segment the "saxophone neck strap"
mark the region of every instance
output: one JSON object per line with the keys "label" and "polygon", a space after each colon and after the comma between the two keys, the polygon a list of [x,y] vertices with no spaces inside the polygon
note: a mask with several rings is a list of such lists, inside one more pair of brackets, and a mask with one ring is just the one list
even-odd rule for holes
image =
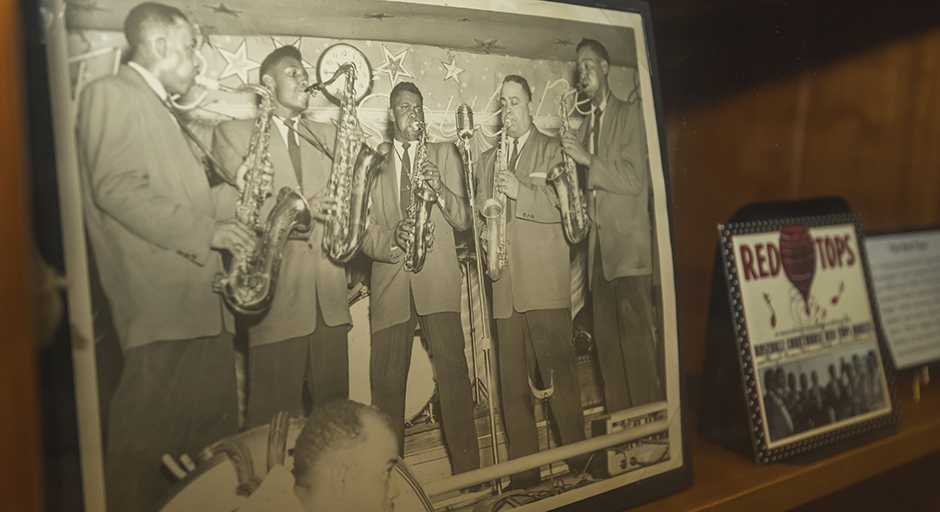
{"label": "saxophone neck strap", "polygon": [[200,138],[194,134],[167,98],[161,101],[174,117],[178,125],[185,136],[192,141],[202,154],[205,159],[212,164],[217,173],[226,176],[234,176],[234,173],[229,173],[227,169],[214,157],[212,153],[203,143]]}
{"label": "saxophone neck strap", "polygon": [[302,122],[298,122],[297,125],[301,126],[307,133],[305,134],[296,129],[292,126],[286,125],[289,130],[321,152],[332,161],[334,159],[332,150],[327,147],[325,143]]}

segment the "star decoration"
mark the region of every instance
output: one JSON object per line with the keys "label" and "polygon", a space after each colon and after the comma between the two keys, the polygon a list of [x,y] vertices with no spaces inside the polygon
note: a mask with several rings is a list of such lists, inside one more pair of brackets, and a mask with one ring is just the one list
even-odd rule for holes
{"label": "star decoration", "polygon": [[209,30],[215,30],[216,28],[215,26],[196,24],[195,25],[201,36],[202,41],[206,44],[211,48],[215,48],[209,36]]}
{"label": "star decoration", "polygon": [[363,18],[366,19],[376,19],[382,22],[384,18],[390,18],[395,16],[393,15],[388,15],[384,13],[365,13]]}
{"label": "star decoration", "polygon": [[400,78],[415,78],[413,74],[405,68],[403,62],[408,52],[407,49],[393,55],[383,43],[383,49],[385,62],[375,68],[375,73],[386,73],[391,81],[392,85],[396,84]]}
{"label": "star decoration", "polygon": [[560,39],[562,38],[556,38],[554,44],[559,44],[563,46],[567,46],[574,45],[574,43],[569,39],[571,38]]}
{"label": "star decoration", "polygon": [[221,3],[217,6],[205,5],[214,11],[215,13],[226,14],[236,17],[240,17],[241,11],[232,10],[223,4],[225,3]]}
{"label": "star decoration", "polygon": [[252,60],[247,57],[247,40],[243,40],[235,51],[232,52],[220,47],[218,50],[225,60],[226,64],[218,79],[223,80],[231,76],[238,76],[242,83],[249,83],[248,73],[252,70],[259,68],[261,64]]}
{"label": "star decoration", "polygon": [[493,39],[482,41],[478,39],[473,40],[478,44],[468,49],[474,50],[478,50],[483,52],[487,54],[491,54],[491,50],[498,49],[505,49],[505,47],[499,46],[496,44],[498,39]]}
{"label": "star decoration", "polygon": [[448,79],[452,79],[459,84],[461,82],[458,78],[459,73],[464,72],[464,69],[460,68],[456,65],[456,57],[453,55],[451,63],[443,62],[440,63],[445,67],[446,71],[446,75],[443,81],[447,81]]}

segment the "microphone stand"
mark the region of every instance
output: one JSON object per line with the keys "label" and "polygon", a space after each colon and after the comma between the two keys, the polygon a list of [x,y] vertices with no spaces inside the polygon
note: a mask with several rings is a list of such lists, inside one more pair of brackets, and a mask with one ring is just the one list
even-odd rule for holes
{"label": "microphone stand", "polygon": [[[494,405],[495,391],[492,373],[492,340],[490,336],[490,321],[485,293],[484,278],[480,240],[480,234],[477,229],[477,213],[475,203],[475,195],[474,174],[472,170],[472,156],[470,146],[472,136],[467,138],[460,138],[467,177],[467,187],[472,219],[472,226],[479,285],[479,303],[481,312],[482,334],[481,343],[483,347],[484,359],[484,370],[486,381],[489,422],[490,426],[492,456],[494,465],[499,463],[499,458],[497,444],[495,411]],[[471,296],[470,305],[472,311],[472,291],[468,286],[468,292]],[[498,479],[495,484],[498,489]]]}

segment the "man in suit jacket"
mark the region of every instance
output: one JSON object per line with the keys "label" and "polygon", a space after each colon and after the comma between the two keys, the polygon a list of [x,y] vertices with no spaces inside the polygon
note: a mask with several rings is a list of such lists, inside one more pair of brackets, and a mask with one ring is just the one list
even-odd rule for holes
{"label": "man in suit jacket", "polygon": [[[366,234],[362,252],[373,260],[371,279],[371,320],[372,338],[370,364],[373,404],[390,416],[403,454],[405,392],[417,323],[428,340],[440,398],[444,438],[450,454],[454,474],[476,469],[480,464],[471,393],[460,314],[461,300],[461,274],[455,248],[454,231],[470,228],[469,204],[463,194],[461,157],[452,143],[427,143],[427,158],[423,163],[415,161],[420,131],[415,129],[414,121],[423,119],[423,98],[420,91],[412,82],[400,82],[391,91],[389,115],[394,133],[393,148],[373,188],[371,213],[374,223]],[[437,203],[432,207],[431,219],[435,226],[434,242],[419,273],[412,273],[404,269],[405,249],[414,232],[414,222],[404,214],[412,200],[411,173],[417,173],[438,195]]]}
{"label": "man in suit jacket", "polygon": [[181,129],[187,129],[168,104],[169,94],[185,94],[192,85],[197,72],[194,32],[183,13],[173,7],[149,2],[131,9],[124,28],[131,51],[131,61],[116,74],[90,83],[81,94],[76,124],[86,229],[123,352],[125,365],[111,405],[105,463],[109,510],[136,511],[150,510],[172,486],[162,469],[161,455],[195,455],[212,442],[237,432],[237,401],[232,336],[225,328],[222,300],[212,289],[214,277],[221,267],[220,251],[252,246],[255,234],[236,220],[217,221],[214,217],[215,206],[200,155],[195,152]]}
{"label": "man in suit jacket", "polygon": [[[283,187],[295,188],[307,198],[316,221],[308,239],[288,241],[285,246],[277,286],[269,308],[259,318],[246,318],[249,345],[248,368],[249,389],[247,427],[267,424],[278,411],[287,410],[294,417],[302,414],[305,381],[314,407],[348,397],[348,364],[347,333],[351,325],[344,266],[333,262],[322,250],[323,224],[337,204],[327,194],[327,184],[333,162],[315,145],[334,144],[336,131],[333,127],[302,119],[301,114],[308,106],[309,94],[304,91],[308,78],[297,47],[288,45],[275,50],[263,60],[260,70],[261,83],[273,93],[274,112],[270,124],[269,154],[274,169],[273,188],[275,195],[265,201],[259,218],[265,220],[276,202],[276,194]],[[246,155],[254,124],[254,118],[220,123],[214,133],[213,152],[221,163],[228,194],[220,206],[229,216],[234,212],[234,199],[244,177],[232,175]]]}
{"label": "man in suit jacket", "polygon": [[563,141],[564,149],[579,164],[587,168],[588,212],[592,225],[589,242],[589,278],[593,295],[595,337],[603,380],[608,413],[664,399],[664,392],[658,371],[652,307],[652,250],[649,208],[650,176],[648,166],[645,131],[640,104],[622,102],[609,91],[608,80],[610,60],[606,50],[598,41],[583,39],[577,47],[580,81],[594,108],[591,115],[580,126],[577,134],[569,133]]}
{"label": "man in suit jacket", "polygon": [[[504,423],[507,433],[511,460],[539,451],[539,439],[535,422],[533,397],[529,385],[530,380],[544,388],[554,386],[554,394],[548,399],[564,445],[584,439],[584,423],[572,336],[569,247],[564,236],[556,195],[546,181],[546,173],[562,159],[560,141],[542,134],[533,126],[531,114],[531,91],[524,77],[509,75],[503,81],[500,98],[504,127],[508,134],[509,169],[494,177],[497,147],[492,148],[481,156],[481,198],[492,198],[494,186],[507,197],[506,214],[508,261],[499,279],[492,284],[494,317],[497,325],[499,366]],[[539,470],[535,469],[513,476],[512,488],[530,487],[540,481]],[[569,461],[573,473],[583,468],[583,464]]]}

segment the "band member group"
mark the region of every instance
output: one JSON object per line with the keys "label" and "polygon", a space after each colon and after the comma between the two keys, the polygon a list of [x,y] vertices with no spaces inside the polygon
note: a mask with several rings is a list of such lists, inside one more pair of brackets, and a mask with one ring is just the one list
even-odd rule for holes
{"label": "band member group", "polygon": [[[586,264],[605,413],[611,413],[665,399],[652,295],[654,265],[646,134],[640,103],[615,97],[608,85],[611,60],[603,44],[585,37],[576,48],[578,94],[590,100],[590,111],[577,128],[551,137],[534,126],[532,90],[525,76],[506,75],[499,90],[501,132],[495,146],[471,161],[457,143],[429,141],[423,111],[430,92],[410,82],[398,82],[389,94],[387,139],[372,148],[357,125],[354,96],[343,98],[336,126],[304,118],[313,88],[303,62],[317,60],[288,45],[274,50],[260,63],[257,118],[220,122],[209,140],[201,140],[174,107],[171,97],[188,93],[200,72],[196,33],[184,12],[161,3],[140,3],[124,21],[130,60],[114,74],[85,85],[78,102],[77,135],[87,235],[124,357],[124,367],[106,420],[105,473],[109,510],[148,511],[157,506],[172,486],[160,458],[196,454],[218,440],[270,422],[282,410],[294,418],[326,410],[345,411],[347,424],[389,427],[386,461],[405,454],[405,391],[417,329],[428,346],[437,386],[443,439],[454,475],[481,468],[481,446],[468,367],[461,316],[463,274],[458,241],[469,237],[471,253],[479,244],[486,313],[493,321],[494,398],[511,460],[539,452],[535,391],[552,389],[546,405],[561,445],[585,440],[585,423],[573,337],[571,280],[573,261]],[[366,412],[345,404],[349,396],[350,268],[357,264],[369,269],[371,350],[369,368],[373,407]],[[236,327],[247,336],[245,420],[240,426],[234,342]],[[527,490],[541,483],[536,469],[513,475],[510,488]],[[586,471],[589,453],[566,461],[571,472]],[[312,432],[310,454],[323,449]],[[573,232],[577,221],[585,225],[586,237]],[[568,180],[568,189],[557,187],[555,179]]]}

